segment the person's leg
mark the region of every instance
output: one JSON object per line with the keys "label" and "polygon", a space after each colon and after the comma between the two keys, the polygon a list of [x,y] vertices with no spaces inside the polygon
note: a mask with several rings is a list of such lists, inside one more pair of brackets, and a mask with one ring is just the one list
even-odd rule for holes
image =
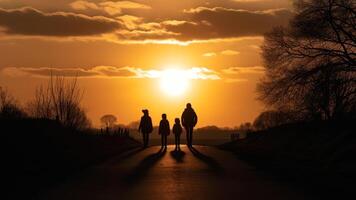
{"label": "person's leg", "polygon": [[164,146],[166,149],[167,145],[167,135],[164,135]]}
{"label": "person's leg", "polygon": [[167,135],[165,135],[165,147],[167,147],[167,139],[168,139]]}
{"label": "person's leg", "polygon": [[189,131],[188,127],[185,127],[186,137],[186,141],[188,147],[189,145]]}
{"label": "person's leg", "polygon": [[180,149],[180,134],[177,134],[176,138],[177,136],[177,148]]}
{"label": "person's leg", "polygon": [[146,133],[146,147],[148,147],[149,141],[149,133]]}
{"label": "person's leg", "polygon": [[177,134],[175,134],[175,149],[177,150],[178,147]]}
{"label": "person's leg", "polygon": [[186,129],[187,135],[187,144],[189,148],[190,146],[190,134],[188,126]]}
{"label": "person's leg", "polygon": [[146,142],[145,136],[146,138],[145,133],[142,133],[143,142],[143,146],[145,146],[145,140]]}
{"label": "person's leg", "polygon": [[192,148],[193,142],[193,127],[190,127],[190,145]]}
{"label": "person's leg", "polygon": [[163,148],[163,135],[161,135],[161,145]]}
{"label": "person's leg", "polygon": [[145,143],[146,148],[148,145],[148,140],[149,134],[147,133],[146,132]]}

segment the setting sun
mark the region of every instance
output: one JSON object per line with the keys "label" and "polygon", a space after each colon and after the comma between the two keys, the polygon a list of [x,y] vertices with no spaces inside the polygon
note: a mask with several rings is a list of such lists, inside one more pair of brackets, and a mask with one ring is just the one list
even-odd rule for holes
{"label": "setting sun", "polygon": [[180,96],[184,94],[188,88],[189,86],[189,75],[186,71],[177,69],[169,69],[162,71],[162,72],[160,80],[160,87],[162,91],[166,94],[170,96]]}

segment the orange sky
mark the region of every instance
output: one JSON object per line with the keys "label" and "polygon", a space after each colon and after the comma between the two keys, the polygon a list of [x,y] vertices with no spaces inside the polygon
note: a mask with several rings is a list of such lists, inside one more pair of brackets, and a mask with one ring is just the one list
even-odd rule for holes
{"label": "orange sky", "polygon": [[[35,0],[0,0],[0,85],[5,87],[23,104],[32,98],[36,87],[46,81],[51,70],[56,74],[72,77],[78,74],[80,87],[85,90],[83,105],[94,125],[98,127],[100,116],[109,113],[117,115],[119,123],[125,124],[139,119],[142,108],[149,108],[155,124],[159,123],[161,113],[165,112],[171,120],[180,116],[187,102],[191,102],[200,117],[198,126],[213,125],[234,127],[242,122],[251,121],[263,110],[262,104],[256,100],[255,85],[263,75],[263,70],[259,46],[263,41],[263,33],[275,26],[286,24],[292,13],[289,0],[194,0],[169,1],[161,0],[113,1],[95,0],[81,1],[67,0],[59,1],[49,0],[45,1]],[[165,70],[174,68],[190,77],[185,77],[188,87],[178,96],[171,96],[162,90],[162,78]]]}

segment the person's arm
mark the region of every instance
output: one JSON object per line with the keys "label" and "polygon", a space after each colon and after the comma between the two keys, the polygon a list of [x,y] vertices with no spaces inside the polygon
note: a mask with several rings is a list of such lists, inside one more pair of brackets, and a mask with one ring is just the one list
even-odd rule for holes
{"label": "person's arm", "polygon": [[150,132],[154,131],[153,130],[152,120],[150,116],[149,118],[149,122]]}
{"label": "person's arm", "polygon": [[198,121],[198,118],[196,113],[194,111],[194,119],[195,119],[194,123],[195,121],[194,125],[196,125]]}
{"label": "person's arm", "polygon": [[181,122],[184,127],[185,122],[184,117],[185,119],[185,111],[184,111],[181,116]]}

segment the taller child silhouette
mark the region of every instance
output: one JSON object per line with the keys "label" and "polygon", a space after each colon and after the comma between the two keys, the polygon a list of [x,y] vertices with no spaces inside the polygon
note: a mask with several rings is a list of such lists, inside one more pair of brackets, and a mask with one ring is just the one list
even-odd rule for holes
{"label": "taller child silhouette", "polygon": [[166,114],[162,114],[162,120],[160,121],[159,128],[159,132],[158,132],[161,137],[162,148],[167,148],[167,137],[170,133],[170,129],[169,120],[168,122]]}
{"label": "taller child silhouette", "polygon": [[193,129],[197,123],[198,122],[198,118],[195,112],[190,103],[188,103],[181,117],[182,124],[186,130],[187,144],[188,147],[192,147],[193,133]]}

